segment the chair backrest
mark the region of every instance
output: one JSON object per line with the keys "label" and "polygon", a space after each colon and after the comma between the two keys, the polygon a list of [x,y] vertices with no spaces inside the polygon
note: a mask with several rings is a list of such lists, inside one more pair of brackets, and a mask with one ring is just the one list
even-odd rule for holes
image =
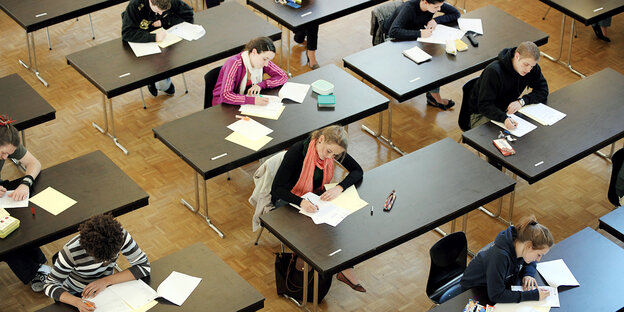
{"label": "chair backrest", "polygon": [[430,252],[431,263],[429,275],[427,283],[426,292],[430,299],[439,304],[439,299],[446,290],[459,283],[459,278],[466,269],[467,259],[467,240],[464,232],[454,232],[442,238],[431,247]]}
{"label": "chair backrest", "polygon": [[212,106],[213,92],[215,86],[222,66],[220,66],[210,70],[209,72],[205,74],[204,78],[205,82],[205,92],[204,105],[204,109],[208,108]]}
{"label": "chair backrest", "polygon": [[206,9],[214,7],[219,5],[222,0],[205,0],[205,5]]}
{"label": "chair backrest", "polygon": [[385,42],[385,36],[383,32],[383,24],[386,19],[391,16],[395,9],[399,7],[403,2],[398,0],[396,1],[390,1],[382,4],[378,6],[371,11],[371,26],[370,33],[372,36],[372,46]]}
{"label": "chair backrest", "polygon": [[459,126],[462,131],[466,131],[470,130],[470,117],[471,113],[469,100],[471,92],[475,84],[478,79],[478,76],[468,81],[462,88],[463,93],[462,100],[462,104],[460,110],[458,121]]}
{"label": "chair backrest", "polygon": [[614,206],[618,207],[620,206],[619,202],[619,198],[616,193],[615,186],[618,174],[621,169],[624,162],[624,147],[613,154],[611,158],[612,164],[612,169],[610,181],[608,189],[608,199]]}

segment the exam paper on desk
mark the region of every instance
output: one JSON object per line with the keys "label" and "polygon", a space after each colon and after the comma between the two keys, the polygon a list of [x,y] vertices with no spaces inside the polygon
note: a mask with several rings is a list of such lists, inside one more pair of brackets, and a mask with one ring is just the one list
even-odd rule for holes
{"label": "exam paper on desk", "polygon": [[30,198],[30,201],[43,209],[56,216],[57,215],[77,203],[75,200],[58,191],[51,187],[47,187],[47,188],[34,196]]}
{"label": "exam paper on desk", "polygon": [[151,34],[156,34],[163,31],[164,31],[168,32],[163,41],[156,42],[160,48],[165,48],[178,42],[182,40],[180,37],[163,28],[159,28],[151,32]]}
{"label": "exam paper on desk", "polygon": [[179,37],[189,41],[198,39],[204,36],[206,32],[202,25],[195,24],[191,24],[187,22],[183,22],[173,26],[167,30],[169,33],[177,35]]}
{"label": "exam paper on desk", "polygon": [[0,207],[5,208],[15,208],[28,207],[29,197],[28,195],[24,200],[17,201],[10,197],[8,196],[14,192],[13,190],[10,191],[6,191],[6,193],[1,197],[0,198]]}
{"label": "exam paper on desk", "polygon": [[306,96],[310,87],[310,84],[305,84],[290,82],[286,82],[281,88],[278,94],[279,98],[284,99],[289,99],[294,101],[298,103],[302,103]]}
{"label": "exam paper on desk", "polygon": [[531,104],[523,106],[519,111],[519,112],[543,125],[552,125],[559,121],[567,116],[566,114],[559,111],[542,103],[536,104]]}
{"label": "exam paper on desk", "polygon": [[472,31],[478,34],[483,35],[482,20],[477,18],[476,19],[472,18],[459,18],[458,21],[458,25],[460,29],[467,32],[468,31]]}
{"label": "exam paper on desk", "polygon": [[497,121],[491,120],[491,122],[504,129],[504,130],[508,130],[511,134],[517,137],[521,137],[537,128],[538,127],[529,122],[519,117],[514,114],[506,114],[513,120],[518,123],[516,129],[510,130],[507,129],[503,123]]}
{"label": "exam paper on desk", "polygon": [[251,140],[255,141],[273,132],[273,130],[265,126],[250,118],[245,118],[248,120],[242,119],[237,121],[227,126],[231,130],[238,133]]}
{"label": "exam paper on desk", "polygon": [[556,260],[541,262],[537,263],[537,269],[540,274],[549,285],[554,287],[563,286],[579,286],[580,284],[569,269],[562,258]]}
{"label": "exam paper on desk", "polygon": [[128,42],[136,57],[140,57],[148,55],[161,53],[161,49],[160,48],[156,42],[138,43],[132,42]]}
{"label": "exam paper on desk", "polygon": [[[540,286],[537,288],[548,290],[550,293],[550,295],[544,299],[539,301],[528,301],[522,302],[519,304],[523,305],[548,307],[560,307],[559,297],[558,295],[558,291],[555,287],[545,286]],[[523,286],[511,286],[511,291],[523,291]],[[512,304],[515,305],[517,304]]]}
{"label": "exam paper on desk", "polygon": [[446,45],[447,40],[453,40],[460,39],[464,36],[465,32],[463,30],[447,26],[440,24],[438,24],[432,33],[430,37],[425,38],[419,37],[416,41],[429,43],[442,44]]}
{"label": "exam paper on desk", "polygon": [[[342,208],[348,210],[350,214],[366,206],[368,203],[360,198],[356,188],[352,185],[341,193],[338,197],[330,201],[332,203],[337,206]],[[328,190],[332,188],[339,183],[331,183],[325,185],[325,189]]]}
{"label": "exam paper on desk", "polygon": [[306,199],[318,206],[319,210],[313,213],[306,212],[302,209],[300,209],[300,213],[305,215],[311,217],[314,223],[317,224],[325,223],[335,227],[347,216],[351,213],[346,209],[337,206],[330,202],[322,201],[319,196],[313,193],[309,192],[302,196],[302,198]]}
{"label": "exam paper on desk", "polygon": [[237,132],[233,132],[233,133],[226,137],[225,140],[229,141],[236,144],[240,145],[253,150],[257,151],[273,139],[268,136],[261,137],[260,139],[254,141],[249,139]]}

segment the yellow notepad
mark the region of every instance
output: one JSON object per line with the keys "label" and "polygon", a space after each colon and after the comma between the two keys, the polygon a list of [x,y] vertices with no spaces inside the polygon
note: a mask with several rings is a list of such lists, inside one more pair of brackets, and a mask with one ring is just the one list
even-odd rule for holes
{"label": "yellow notepad", "polygon": [[50,186],[36,195],[30,198],[30,201],[35,204],[52,214],[57,215],[67,209],[78,202],[67,196],[51,187]]}
{"label": "yellow notepad", "polygon": [[468,49],[468,45],[465,43],[460,39],[456,39],[455,42],[456,47],[457,51],[464,51]]}
{"label": "yellow notepad", "polygon": [[[164,40],[157,43],[160,48],[164,48],[174,44],[182,40],[180,37],[172,33],[167,32],[167,35],[166,35]],[[152,34],[156,34],[162,31],[167,31],[162,28],[159,28],[151,32]]]}

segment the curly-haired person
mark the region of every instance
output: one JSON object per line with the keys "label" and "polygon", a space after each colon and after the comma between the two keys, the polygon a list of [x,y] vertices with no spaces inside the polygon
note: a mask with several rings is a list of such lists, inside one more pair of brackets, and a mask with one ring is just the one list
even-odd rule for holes
{"label": "curly-haired person", "polygon": [[[146,255],[127,232],[110,214],[94,216],[79,226],[79,234],[70,240],[59,252],[51,272],[46,279],[44,288],[45,294],[58,301],[72,305],[82,312],[95,311],[95,304],[85,299],[93,298],[110,285],[142,278],[150,275],[150,265]],[[113,275],[114,266],[120,252],[127,258],[131,267]]]}

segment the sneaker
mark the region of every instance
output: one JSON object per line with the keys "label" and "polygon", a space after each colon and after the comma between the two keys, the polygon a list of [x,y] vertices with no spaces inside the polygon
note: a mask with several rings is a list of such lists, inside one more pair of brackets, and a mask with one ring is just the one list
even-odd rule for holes
{"label": "sneaker", "polygon": [[155,97],[157,96],[158,92],[157,87],[156,89],[155,83],[151,83],[147,85],[147,88],[151,95]]}
{"label": "sneaker", "polygon": [[49,274],[42,272],[38,271],[35,275],[35,276],[31,282],[31,288],[33,292],[38,293],[43,291],[44,287],[44,282]]}
{"label": "sneaker", "polygon": [[173,96],[175,93],[175,88],[173,83],[171,83],[169,88],[168,89],[164,91],[167,95]]}

